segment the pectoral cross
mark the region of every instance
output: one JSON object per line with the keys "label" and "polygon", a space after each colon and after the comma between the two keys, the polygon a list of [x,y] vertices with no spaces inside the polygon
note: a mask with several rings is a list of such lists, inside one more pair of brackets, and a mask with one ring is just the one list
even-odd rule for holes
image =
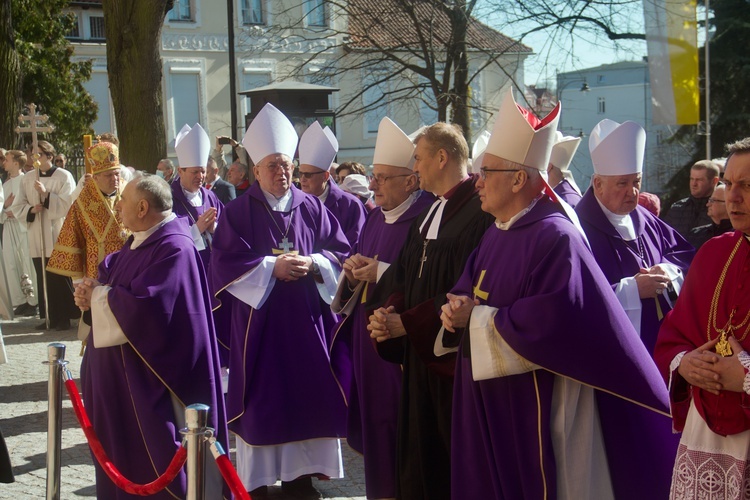
{"label": "pectoral cross", "polygon": [[294,245],[293,243],[288,240],[287,236],[284,236],[281,242],[278,242],[279,247],[277,250],[276,248],[272,249],[272,253],[275,255],[285,254],[290,252]]}
{"label": "pectoral cross", "polygon": [[474,298],[480,298],[486,301],[488,298],[488,292],[484,291],[480,288],[486,273],[486,270],[482,270],[476,286],[473,288]]}
{"label": "pectoral cross", "polygon": [[429,242],[429,240],[425,239],[423,245],[423,249],[422,254],[420,260],[420,266],[419,273],[418,277],[421,278],[422,276],[423,267],[427,260],[426,251],[427,246]]}

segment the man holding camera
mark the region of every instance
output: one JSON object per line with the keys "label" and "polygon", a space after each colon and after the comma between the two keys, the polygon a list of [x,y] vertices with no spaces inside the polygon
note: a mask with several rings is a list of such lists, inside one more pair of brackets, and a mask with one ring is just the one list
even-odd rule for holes
{"label": "man holding camera", "polygon": [[678,232],[638,205],[646,136],[645,131],[637,123],[627,121],[622,124],[606,119],[597,124],[591,134],[589,144],[594,171],[591,186],[577,206],[576,210],[595,257],[645,346],[652,355],[660,324],[665,314],[672,309],[686,272],[694,254],[693,248]]}

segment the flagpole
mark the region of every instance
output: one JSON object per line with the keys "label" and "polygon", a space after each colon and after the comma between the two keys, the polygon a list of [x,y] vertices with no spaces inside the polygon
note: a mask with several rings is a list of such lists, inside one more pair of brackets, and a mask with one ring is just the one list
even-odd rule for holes
{"label": "flagpole", "polygon": [[711,128],[710,105],[710,68],[709,63],[710,59],[709,40],[709,0],[705,0],[705,56],[704,60],[705,68],[705,123],[706,147],[706,159],[711,161]]}

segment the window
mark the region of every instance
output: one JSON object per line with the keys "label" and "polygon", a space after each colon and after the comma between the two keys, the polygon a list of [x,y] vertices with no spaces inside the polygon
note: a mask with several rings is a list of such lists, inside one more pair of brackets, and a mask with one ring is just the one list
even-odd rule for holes
{"label": "window", "polygon": [[606,107],[605,98],[603,97],[599,97],[598,100],[598,104],[597,113],[600,114],[605,114],[606,112]]}
{"label": "window", "polygon": [[362,96],[365,109],[365,132],[368,134],[377,134],[378,128],[381,120],[388,114],[386,93],[388,90],[388,82],[383,80],[387,77],[387,73],[383,70],[372,70],[364,73],[363,82],[365,89]]}
{"label": "window", "polygon": [[170,79],[171,93],[173,101],[173,111],[174,117],[175,133],[181,129],[184,124],[188,124],[192,127],[196,123],[200,122],[199,92],[200,90],[199,74],[193,73],[173,73]]}
{"label": "window", "polygon": [[73,24],[69,32],[65,36],[68,38],[77,39],[81,39],[80,20],[78,13],[70,12],[69,14],[73,19]]}
{"label": "window", "polygon": [[104,16],[91,16],[89,19],[90,39],[105,39],[105,33]]}
{"label": "window", "polygon": [[605,75],[597,75],[597,83],[603,83],[607,80],[606,79]]}
{"label": "window", "polygon": [[91,79],[83,85],[98,104],[97,120],[91,125],[96,134],[114,131],[114,126],[112,118],[110,97],[107,72],[105,67],[100,67],[92,71]]}
{"label": "window", "polygon": [[305,0],[306,18],[306,22],[307,26],[316,27],[327,27],[328,25],[326,7],[326,0]]}
{"label": "window", "polygon": [[168,16],[168,21],[189,22],[193,21],[192,11],[190,1],[192,0],[175,0],[173,8],[169,11]]}
{"label": "window", "polygon": [[242,23],[248,25],[264,25],[266,22],[264,8],[264,0],[242,0]]}
{"label": "window", "polygon": [[[270,72],[248,71],[246,68],[243,73],[242,82],[242,90],[251,90],[271,84],[272,76]],[[248,114],[251,108],[249,96],[244,96],[243,101],[243,114]]]}

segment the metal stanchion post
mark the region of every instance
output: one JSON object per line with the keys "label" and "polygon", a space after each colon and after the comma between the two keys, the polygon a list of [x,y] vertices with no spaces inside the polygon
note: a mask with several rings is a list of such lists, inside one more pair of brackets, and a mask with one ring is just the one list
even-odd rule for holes
{"label": "metal stanchion post", "polygon": [[204,488],[205,464],[205,440],[207,429],[209,406],[204,404],[192,404],[187,407],[185,413],[186,429],[182,429],[181,432],[186,438],[187,444],[187,500],[205,500],[205,494]]}
{"label": "metal stanchion post", "polygon": [[68,363],[65,359],[66,346],[61,343],[52,343],[47,346],[48,361],[42,363],[49,366],[48,395],[48,420],[47,443],[47,469],[46,500],[60,500],[61,448],[62,418],[62,370]]}

